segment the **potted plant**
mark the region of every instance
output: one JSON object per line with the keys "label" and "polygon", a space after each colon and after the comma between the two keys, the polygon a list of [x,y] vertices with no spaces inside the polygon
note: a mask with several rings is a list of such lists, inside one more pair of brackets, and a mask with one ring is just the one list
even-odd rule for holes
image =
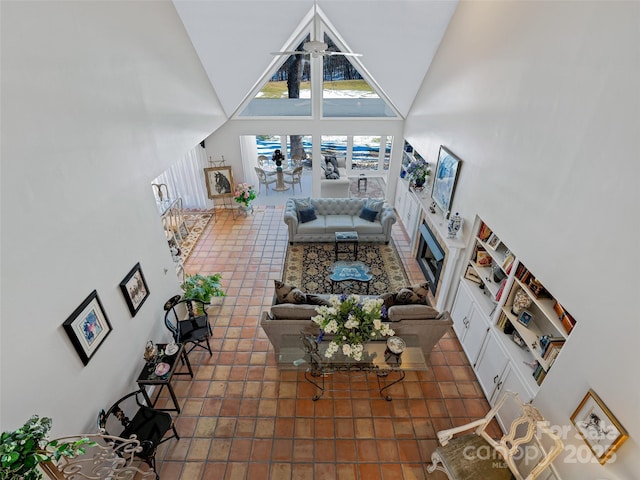
{"label": "potted plant", "polygon": [[48,440],[48,434],[51,428],[52,422],[51,418],[33,415],[23,426],[12,432],[3,432],[0,437],[0,480],[37,480],[42,478],[42,473],[38,467],[39,464],[64,457],[71,458],[85,453],[85,446],[96,445],[86,438],[70,443],[60,443]]}
{"label": "potted plant", "polygon": [[235,186],[234,196],[234,200],[241,205],[241,208],[246,211],[252,210],[251,203],[256,197],[256,192],[254,189],[253,185],[245,183],[240,183]]}
{"label": "potted plant", "polygon": [[427,178],[430,174],[431,170],[428,164],[425,160],[421,159],[416,159],[408,166],[406,170],[410,177],[413,181],[416,187],[421,188],[425,183]]}
{"label": "potted plant", "polygon": [[221,287],[221,282],[222,275],[218,273],[211,275],[203,275],[199,274],[187,275],[185,281],[181,286],[184,292],[184,298],[189,299],[195,299],[200,300],[206,303],[210,303],[212,297],[222,297],[227,295]]}

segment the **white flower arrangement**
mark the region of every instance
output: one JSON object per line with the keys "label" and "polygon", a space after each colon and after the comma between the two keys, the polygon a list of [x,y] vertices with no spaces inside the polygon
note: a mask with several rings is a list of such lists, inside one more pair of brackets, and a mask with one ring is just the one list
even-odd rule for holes
{"label": "white flower arrangement", "polygon": [[395,332],[381,320],[385,311],[382,299],[367,298],[362,301],[358,295],[353,295],[330,296],[330,306],[317,306],[318,315],[312,317],[312,321],[321,328],[321,338],[325,333],[336,336],[331,340],[325,354],[326,358],[332,358],[335,353],[341,350],[344,355],[358,361],[362,359],[365,342],[386,336],[393,336]]}

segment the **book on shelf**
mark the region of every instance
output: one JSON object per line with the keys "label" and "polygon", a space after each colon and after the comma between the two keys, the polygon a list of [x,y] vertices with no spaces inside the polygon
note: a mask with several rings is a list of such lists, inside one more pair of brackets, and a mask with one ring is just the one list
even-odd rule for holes
{"label": "book on shelf", "polygon": [[545,336],[541,337],[539,341],[541,350],[540,355],[544,357],[550,347],[555,346],[561,347],[565,340],[563,337],[553,337]]}
{"label": "book on shelf", "polygon": [[569,334],[575,325],[575,320],[566,310],[560,303],[556,301],[553,308],[561,322],[567,334]]}
{"label": "book on shelf", "polygon": [[468,265],[464,277],[465,278],[470,281],[479,285],[483,283],[481,278],[479,277],[477,273],[471,265]]}
{"label": "book on shelf", "polygon": [[538,385],[541,385],[542,381],[543,381],[547,373],[548,372],[544,370],[541,365],[538,365],[535,370],[533,375],[535,380]]}
{"label": "book on shelf", "polygon": [[507,281],[506,277],[505,279],[503,279],[496,294],[495,300],[497,301],[495,302],[499,302],[503,293]]}
{"label": "book on shelf", "polygon": [[503,310],[500,315],[496,324],[497,328],[503,331],[507,323],[508,319],[507,315],[506,315]]}

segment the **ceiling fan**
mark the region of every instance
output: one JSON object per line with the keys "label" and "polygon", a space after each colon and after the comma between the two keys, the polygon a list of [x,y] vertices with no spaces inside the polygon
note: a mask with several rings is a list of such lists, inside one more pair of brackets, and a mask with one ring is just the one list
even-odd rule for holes
{"label": "ceiling fan", "polygon": [[313,35],[311,40],[306,42],[302,46],[302,50],[271,52],[272,55],[311,55],[311,57],[315,58],[323,56],[354,56],[352,57],[362,56],[362,54],[357,53],[334,51],[328,50],[329,47],[327,43],[317,40],[317,27],[318,21],[316,0],[314,2],[314,13],[312,21],[313,23]]}

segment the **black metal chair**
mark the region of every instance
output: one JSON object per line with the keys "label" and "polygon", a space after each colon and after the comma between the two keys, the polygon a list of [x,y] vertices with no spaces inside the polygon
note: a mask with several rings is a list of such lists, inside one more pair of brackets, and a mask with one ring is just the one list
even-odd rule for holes
{"label": "black metal chair", "polygon": [[[144,397],[141,388],[124,396],[112,405],[107,411],[101,410],[98,417],[98,426],[108,435],[114,435],[127,439],[133,436],[140,442],[140,450],[134,454],[147,464],[155,473],[157,479],[159,479],[155,465],[155,457],[157,448],[160,444],[173,438],[180,439],[170,414],[166,412],[151,408],[144,403]],[[165,438],[165,436],[170,430],[174,433]],[[123,431],[116,431],[123,427]]]}
{"label": "black metal chair", "polygon": [[[208,304],[200,300],[194,299],[180,299],[180,296],[175,296],[166,302],[164,308],[166,312],[164,320],[166,326],[170,331],[175,342],[184,344],[186,353],[190,353],[194,348],[199,347],[207,350],[211,356],[212,352],[209,341],[212,331],[206,309]],[[191,344],[189,348],[187,344]]]}

